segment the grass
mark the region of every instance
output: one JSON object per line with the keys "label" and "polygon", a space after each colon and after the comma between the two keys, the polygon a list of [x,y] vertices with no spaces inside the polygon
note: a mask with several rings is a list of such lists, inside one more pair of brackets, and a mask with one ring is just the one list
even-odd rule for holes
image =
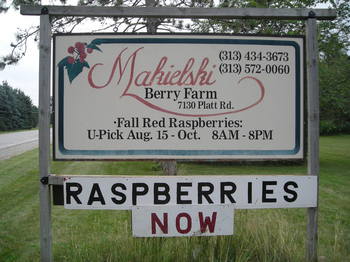
{"label": "grass", "polygon": [[[130,211],[74,210],[66,210],[60,206],[54,206],[52,210],[53,250],[55,261],[143,261],[147,262],[182,261],[304,261],[306,230],[306,209],[296,209],[236,210],[235,215],[235,236],[230,236],[153,239],[145,238],[135,238],[131,237]],[[38,211],[39,213],[37,149],[0,162],[0,261],[40,261],[40,256]],[[321,137],[320,162],[319,240],[318,251],[321,261],[350,261],[350,139],[350,135]],[[161,175],[160,167],[155,162],[54,162],[51,166],[52,173],[61,174],[97,174],[144,175]],[[306,174],[305,165],[250,164],[246,165],[205,163],[182,163],[178,165],[179,175],[243,174]]]}
{"label": "grass", "polygon": [[29,131],[38,130],[38,128],[32,128],[30,129],[15,130],[5,131],[0,131],[0,134],[6,134],[11,133],[22,132]]}

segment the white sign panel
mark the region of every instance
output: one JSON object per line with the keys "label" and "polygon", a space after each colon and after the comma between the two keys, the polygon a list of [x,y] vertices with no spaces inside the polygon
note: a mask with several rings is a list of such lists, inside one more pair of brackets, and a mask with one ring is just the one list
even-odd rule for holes
{"label": "white sign panel", "polygon": [[317,207],[317,177],[313,176],[194,176],[152,177],[110,177],[66,176],[64,183],[64,207],[70,209],[110,209],[129,210],[136,206],[150,206],[201,205],[229,205],[236,209],[275,208]]}
{"label": "white sign panel", "polygon": [[141,207],[137,206],[132,209],[132,224],[133,236],[138,237],[157,237],[190,236],[203,236],[226,235],[233,235],[233,222],[234,212],[232,206],[215,205],[207,206],[195,206],[179,205],[177,206],[173,206],[151,207],[147,206]]}
{"label": "white sign panel", "polygon": [[254,159],[303,158],[303,38],[210,35],[206,36],[180,35],[73,35],[55,35],[54,40],[54,97],[55,105],[54,159]]}

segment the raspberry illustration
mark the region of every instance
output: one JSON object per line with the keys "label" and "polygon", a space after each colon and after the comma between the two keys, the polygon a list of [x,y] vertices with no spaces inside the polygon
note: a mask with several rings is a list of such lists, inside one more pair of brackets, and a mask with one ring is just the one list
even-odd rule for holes
{"label": "raspberry illustration", "polygon": [[69,52],[67,53],[73,54],[74,52],[74,47],[72,46],[70,46],[67,51]]}
{"label": "raspberry illustration", "polygon": [[67,61],[69,64],[73,64],[75,61],[76,60],[72,57],[70,55],[67,59]]}
{"label": "raspberry illustration", "polygon": [[90,64],[86,61],[87,56],[95,51],[93,50],[97,50],[101,52],[102,52],[100,48],[98,46],[101,44],[98,42],[94,42],[97,40],[94,40],[90,43],[81,42],[79,41],[74,43],[74,45],[68,46],[66,50],[67,50],[68,55],[59,62],[58,65],[59,67],[63,67],[66,69],[68,76],[70,82],[73,83],[72,82],[79,74],[83,72],[84,68],[90,68]]}
{"label": "raspberry illustration", "polygon": [[80,42],[76,42],[75,45],[75,47],[79,50],[77,51],[81,51],[85,49],[85,45],[84,44]]}

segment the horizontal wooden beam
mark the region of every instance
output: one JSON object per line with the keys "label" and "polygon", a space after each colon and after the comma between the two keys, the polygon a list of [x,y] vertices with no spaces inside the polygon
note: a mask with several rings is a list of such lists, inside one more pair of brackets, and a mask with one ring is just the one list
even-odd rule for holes
{"label": "horizontal wooden beam", "polygon": [[71,16],[94,17],[133,17],[156,18],[206,18],[229,19],[267,19],[300,20],[304,20],[311,17],[321,20],[331,20],[336,18],[336,10],[332,9],[323,9],[279,8],[281,9],[273,8],[186,8],[164,7],[112,7],[90,6],[39,6],[21,5],[21,15],[35,15],[48,14],[52,16]]}

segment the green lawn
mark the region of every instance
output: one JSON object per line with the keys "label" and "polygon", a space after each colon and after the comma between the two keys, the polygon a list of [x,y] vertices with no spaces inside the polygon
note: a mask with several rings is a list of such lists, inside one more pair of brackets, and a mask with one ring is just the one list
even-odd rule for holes
{"label": "green lawn", "polygon": [[5,131],[0,131],[0,134],[6,134],[10,133],[23,132],[27,131],[38,130],[38,128],[32,128],[30,129],[17,130]]}
{"label": "green lawn", "polygon": [[[66,210],[60,206],[54,206],[52,218],[53,232],[53,248],[55,261],[186,261],[304,261],[306,230],[306,209],[239,210],[235,212],[235,236],[152,239],[138,239],[131,236],[130,211]],[[10,159],[0,161],[0,261],[36,261],[40,260],[38,211],[39,207],[38,194],[38,151],[34,150]],[[319,255],[323,261],[350,261],[350,135],[329,137],[321,137],[320,165],[321,163],[319,214]],[[133,175],[161,175],[160,167],[155,162],[55,162],[51,164],[52,173],[61,174],[104,174]],[[294,164],[286,166],[274,164],[249,164],[245,165],[229,164],[208,164],[182,163],[178,165],[179,175],[244,174],[306,174],[306,167]]]}

